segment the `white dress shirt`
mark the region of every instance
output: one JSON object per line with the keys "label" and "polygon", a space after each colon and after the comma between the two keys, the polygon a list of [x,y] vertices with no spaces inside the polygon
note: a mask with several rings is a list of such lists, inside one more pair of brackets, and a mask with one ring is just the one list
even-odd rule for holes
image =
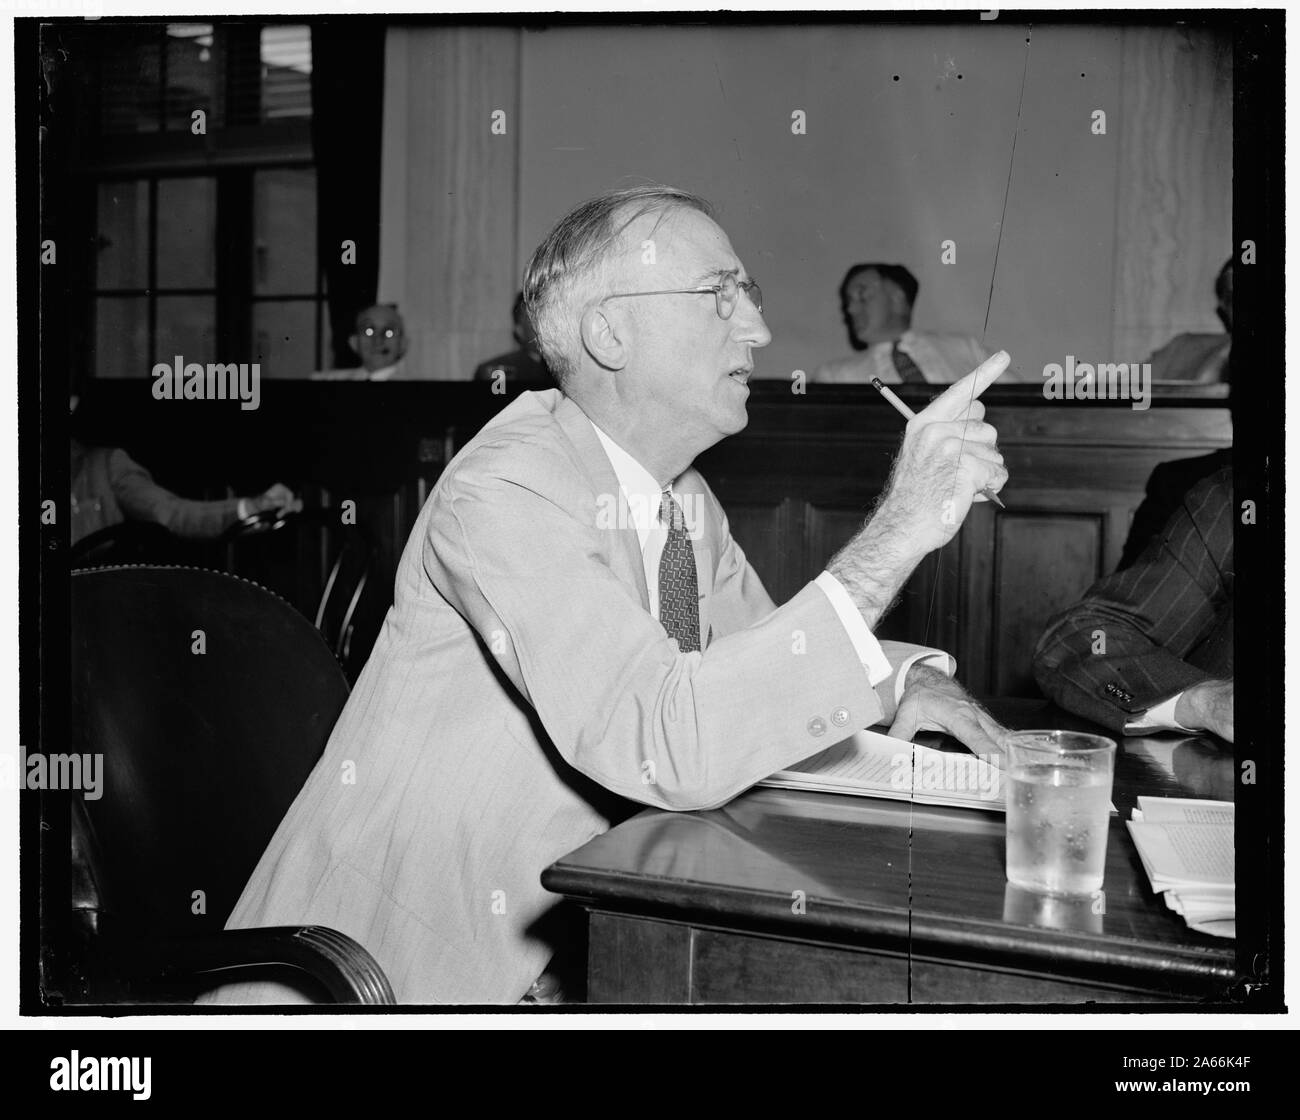
{"label": "white dress shirt", "polygon": [[1184,693],[1180,692],[1136,716],[1132,717],[1125,725],[1124,734],[1139,734],[1146,731],[1181,731],[1190,733],[1198,730],[1181,725],[1175,718],[1176,705]]}
{"label": "white dress shirt", "polygon": [[[912,359],[929,384],[951,384],[973,370],[989,356],[978,341],[968,336],[953,334],[931,334],[908,329],[897,341],[898,347]],[[893,359],[894,340],[871,344],[866,350],[852,356],[823,364],[814,371],[811,380],[815,382],[848,383],[868,383],[875,377],[885,383],[896,384],[902,380],[895,367]],[[1009,369],[1000,381],[1015,380]]]}
{"label": "white dress shirt", "polygon": [[[658,576],[667,530],[659,516],[662,494],[666,490],[677,500],[672,481],[662,485],[628,452],[593,423],[593,428],[614,469],[640,543],[651,612],[657,620],[659,616]],[[831,573],[824,571],[813,581],[827,596],[854,647],[873,687],[890,676],[892,668],[881,647],[843,585]],[[899,669],[895,683],[895,705],[901,701],[907,673],[913,664],[924,662],[951,676],[955,671],[955,659],[941,650],[922,650],[909,657]],[[702,529],[696,522],[702,511],[694,503],[688,502],[682,506],[685,527],[691,539],[698,539]]]}
{"label": "white dress shirt", "polygon": [[402,359],[395,363],[369,372],[364,366],[316,371],[311,374],[309,379],[316,380],[343,381],[361,381],[382,382],[392,380],[404,380],[408,379],[403,369]]}

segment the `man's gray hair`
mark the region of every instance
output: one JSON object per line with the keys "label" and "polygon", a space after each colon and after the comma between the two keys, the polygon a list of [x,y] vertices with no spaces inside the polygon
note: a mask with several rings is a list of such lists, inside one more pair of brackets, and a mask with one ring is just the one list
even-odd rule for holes
{"label": "man's gray hair", "polygon": [[577,206],[560,220],[534,252],[524,272],[522,293],[546,363],[561,388],[577,369],[581,344],[579,326],[585,306],[601,295],[610,264],[619,249],[623,232],[640,217],[679,208],[693,209],[712,217],[712,206],[698,195],[674,187],[652,184],[607,192]]}

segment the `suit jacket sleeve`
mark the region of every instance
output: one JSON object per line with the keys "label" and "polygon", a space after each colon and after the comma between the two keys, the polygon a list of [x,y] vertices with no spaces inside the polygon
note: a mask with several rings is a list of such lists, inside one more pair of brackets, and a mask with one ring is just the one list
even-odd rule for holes
{"label": "suit jacket sleeve", "polygon": [[1136,511],[1116,571],[1132,566],[1179,508],[1185,495],[1201,480],[1231,465],[1231,450],[1215,452],[1204,456],[1169,461],[1156,465],[1148,479],[1144,498]]}
{"label": "suit jacket sleeve", "polygon": [[1045,694],[1061,706],[1121,734],[1131,717],[1212,676],[1186,659],[1215,630],[1232,595],[1232,505],[1231,472],[1221,471],[1200,483],[1187,496],[1158,539],[1153,541],[1134,566],[1097,581],[1080,603],[1052,619],[1037,647],[1033,665],[1035,678]]}
{"label": "suit jacket sleeve", "polygon": [[115,497],[129,519],[159,523],[176,535],[187,538],[212,538],[218,536],[237,519],[237,499],[202,501],[185,499],[159,486],[145,468],[134,461],[122,449],[115,449],[110,456],[109,474]]}
{"label": "suit jacket sleeve", "polygon": [[[451,469],[436,492],[423,553],[425,567],[436,590],[475,628],[503,671],[535,711],[560,755],[578,770],[623,797],[671,809],[700,809],[723,804],[755,782],[830,745],[840,725],[848,731],[879,719],[880,704],[825,593],[810,585],[779,609],[772,605],[737,547],[722,557],[731,605],[723,614],[735,627],[700,652],[682,653],[611,564],[610,531],[598,525],[596,497],[570,473],[532,470],[526,478],[504,466],[508,455],[480,451]],[[791,639],[799,630],[807,637],[802,646]],[[843,708],[842,725],[830,717]]]}
{"label": "suit jacket sleeve", "polygon": [[1183,492],[1174,489],[1170,479],[1170,464],[1161,463],[1157,465],[1148,479],[1144,498],[1134,515],[1117,570],[1122,571],[1132,566],[1146,549],[1148,544],[1161,530],[1178,507]]}

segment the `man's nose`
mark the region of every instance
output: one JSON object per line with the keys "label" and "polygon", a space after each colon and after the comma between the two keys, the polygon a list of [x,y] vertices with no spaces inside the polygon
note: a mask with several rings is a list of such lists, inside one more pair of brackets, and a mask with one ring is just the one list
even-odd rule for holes
{"label": "man's nose", "polygon": [[747,295],[740,300],[733,318],[736,324],[737,340],[755,348],[767,346],[773,337],[767,326],[763,315]]}

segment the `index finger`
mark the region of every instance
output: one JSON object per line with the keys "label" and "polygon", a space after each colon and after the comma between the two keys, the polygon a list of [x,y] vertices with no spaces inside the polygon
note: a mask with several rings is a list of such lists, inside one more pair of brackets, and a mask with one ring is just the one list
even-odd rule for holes
{"label": "index finger", "polygon": [[999,744],[990,734],[976,714],[964,708],[956,714],[950,722],[949,732],[973,753],[980,756],[996,752]]}
{"label": "index finger", "polygon": [[929,421],[954,419],[1008,368],[1010,359],[1006,351],[999,351],[971,372],[952,385],[928,405],[918,415]]}

